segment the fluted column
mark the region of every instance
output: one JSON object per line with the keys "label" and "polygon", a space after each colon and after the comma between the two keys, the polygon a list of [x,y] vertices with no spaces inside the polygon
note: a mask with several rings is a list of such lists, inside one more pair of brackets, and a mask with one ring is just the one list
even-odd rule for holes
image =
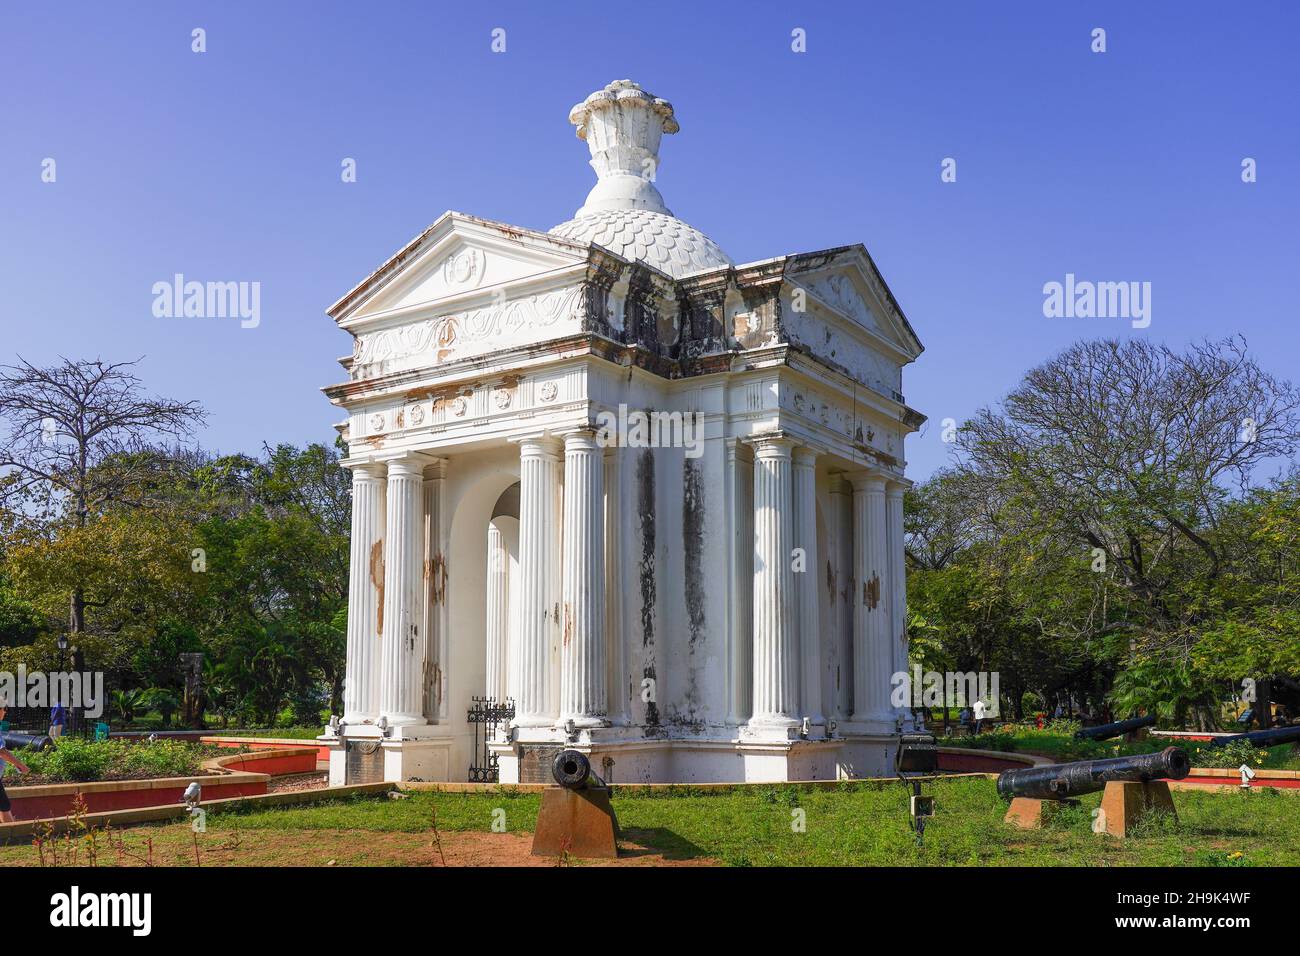
{"label": "fluted column", "polygon": [[619,493],[620,479],[620,448],[612,447],[604,451],[604,500],[606,639],[608,658],[606,692],[611,722],[617,725],[629,724],[629,696],[622,610],[622,557],[619,524],[621,513]]}
{"label": "fluted column", "polygon": [[447,459],[426,460],[423,485],[422,532],[424,653],[420,694],[422,710],[432,723],[448,718],[447,688],[449,679],[448,616],[448,593],[449,577],[446,556],[445,497],[446,491]]}
{"label": "fluted column", "polygon": [[559,595],[558,582],[560,499],[560,469],[559,444],[555,439],[535,438],[521,441],[520,542],[520,659],[517,673],[518,693],[515,724],[522,727],[552,726],[558,714],[557,702],[552,698],[551,652],[558,629]]}
{"label": "fluted column", "polygon": [[560,723],[572,718],[577,726],[599,726],[607,723],[605,622],[604,505],[604,455],[593,430],[585,429],[566,435],[563,516],[562,638]]}
{"label": "fluted column", "polygon": [[781,434],[753,438],[755,455],[754,470],[753,679],[753,713],[751,726],[786,729],[797,724],[798,694],[798,654],[793,622],[794,592],[791,556],[793,534],[791,472],[791,441]]}
{"label": "fluted column", "polygon": [[379,710],[392,727],[425,723],[422,695],[425,636],[423,632],[424,600],[423,470],[427,459],[412,455],[388,461],[387,484],[386,532],[383,551],[385,571],[383,597],[384,617],[380,663]]}
{"label": "fluted column", "polygon": [[507,696],[506,679],[510,610],[509,581],[509,556],[502,533],[494,522],[489,522],[487,536],[486,611],[486,694],[502,701]]}
{"label": "fluted column", "polygon": [[[886,490],[886,502],[888,537],[888,579],[890,584],[891,644],[893,651],[893,673],[910,673],[906,607],[906,573],[904,543],[904,493],[909,484],[905,482],[889,481]],[[909,728],[912,724],[912,712],[908,709],[903,712],[905,726]]]}
{"label": "fluted column", "polygon": [[749,612],[753,594],[753,553],[752,510],[748,504],[754,479],[743,456],[744,449],[740,439],[728,438],[725,442],[724,480],[725,484],[726,526],[729,535],[727,592],[728,620],[726,675],[727,705],[726,723],[737,727],[750,717],[749,701],[752,690],[752,626]]}
{"label": "fluted column", "polygon": [[349,723],[359,723],[377,718],[377,665],[383,622],[382,600],[384,575],[383,547],[386,499],[383,465],[357,464],[352,467],[352,496],[346,661],[345,669],[344,720]]}
{"label": "fluted column", "polygon": [[800,668],[801,712],[814,725],[823,725],[825,721],[822,710],[821,628],[819,618],[819,583],[823,579],[819,572],[822,562],[817,545],[817,517],[815,471],[817,452],[802,446],[793,452],[793,486],[794,547],[802,549],[805,557],[804,572],[794,575],[794,586],[797,597]]}
{"label": "fluted column", "polygon": [[890,681],[893,661],[889,604],[885,480],[877,474],[864,474],[853,478],[855,608],[854,619],[855,720],[876,722],[880,731],[893,730],[893,720],[889,705]]}
{"label": "fluted column", "polygon": [[854,674],[854,610],[856,593],[853,540],[853,494],[851,484],[841,478],[831,484],[831,524],[835,532],[832,545],[835,562],[835,590],[832,597],[834,631],[828,681],[831,695],[827,702],[828,712],[840,721],[848,720],[853,710]]}

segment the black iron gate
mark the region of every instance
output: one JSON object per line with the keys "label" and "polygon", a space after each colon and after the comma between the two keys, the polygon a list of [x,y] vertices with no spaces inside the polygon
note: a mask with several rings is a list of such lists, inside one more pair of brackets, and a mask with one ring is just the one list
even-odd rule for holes
{"label": "black iron gate", "polygon": [[507,723],[515,717],[515,702],[509,698],[499,703],[495,697],[471,697],[471,706],[466,717],[474,729],[473,762],[469,768],[468,782],[495,783],[499,780],[498,757],[490,751],[489,745],[496,735],[496,730],[501,723]]}

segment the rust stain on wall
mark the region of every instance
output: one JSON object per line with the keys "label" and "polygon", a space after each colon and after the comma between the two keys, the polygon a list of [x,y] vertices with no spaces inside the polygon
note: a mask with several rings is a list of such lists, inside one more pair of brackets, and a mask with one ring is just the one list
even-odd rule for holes
{"label": "rust stain on wall", "polygon": [[873,574],[872,579],[863,583],[863,604],[872,610],[877,608],[880,598],[880,582],[878,574]]}
{"label": "rust stain on wall", "polygon": [[384,581],[385,575],[383,549],[383,539],[381,538],[372,545],[369,564],[370,579],[377,596],[377,617],[376,632],[377,636],[381,636],[383,631],[384,596]]}
{"label": "rust stain on wall", "polygon": [[424,562],[424,576],[428,588],[429,598],[432,605],[436,606],[445,602],[447,581],[447,566],[445,556],[440,552],[435,554]]}
{"label": "rust stain on wall", "polygon": [[564,614],[562,641],[563,646],[567,647],[570,643],[570,639],[573,627],[573,618],[572,609],[570,603],[566,601],[563,606]]}

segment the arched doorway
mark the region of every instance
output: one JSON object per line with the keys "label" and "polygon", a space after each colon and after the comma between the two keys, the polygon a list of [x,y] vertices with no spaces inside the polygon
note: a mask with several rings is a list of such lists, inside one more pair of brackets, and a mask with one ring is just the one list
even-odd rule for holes
{"label": "arched doorway", "polygon": [[[448,771],[451,781],[468,780],[468,769],[475,760],[475,734],[467,715],[475,697],[497,696],[488,682],[489,583],[494,570],[489,566],[489,535],[496,533],[505,554],[506,589],[518,562],[518,510],[519,456],[514,446],[509,446],[452,457],[448,471],[448,503],[451,516],[448,538],[447,583],[447,707],[440,722],[446,723],[452,742]],[[518,630],[512,625],[518,614],[511,607],[514,600],[506,598],[506,636]],[[503,665],[508,669],[508,650]],[[501,677],[495,678],[500,689]]]}

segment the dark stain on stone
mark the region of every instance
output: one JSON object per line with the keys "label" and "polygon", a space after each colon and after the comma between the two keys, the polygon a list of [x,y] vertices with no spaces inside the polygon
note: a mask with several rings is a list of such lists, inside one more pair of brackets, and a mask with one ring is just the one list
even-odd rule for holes
{"label": "dark stain on stone", "polygon": [[[655,523],[655,488],[654,461],[651,449],[645,448],[637,458],[636,471],[637,500],[641,541],[641,554],[638,567],[639,588],[641,601],[640,614],[644,654],[643,677],[654,681],[655,697],[659,697],[654,660],[654,618],[656,601],[655,554],[656,546]],[[646,724],[656,726],[661,722],[656,700],[646,701]]]}
{"label": "dark stain on stone", "polygon": [[689,645],[692,649],[705,632],[705,593],[702,556],[704,541],[705,510],[702,471],[699,461],[695,459],[685,459],[683,471],[683,524],[682,528],[684,557],[685,596],[689,634]]}
{"label": "dark stain on stone", "polygon": [[[646,702],[646,713],[645,720],[647,727],[658,727],[661,722],[656,698]],[[658,694],[656,672],[652,661],[648,661],[643,670],[643,678],[652,681],[651,685],[654,689],[653,697],[657,698]]]}
{"label": "dark stain on stone", "polygon": [[447,568],[445,556],[437,552],[431,559],[425,561],[424,572],[431,604],[435,606],[442,604],[446,597],[447,575]]}
{"label": "dark stain on stone", "polygon": [[872,578],[863,584],[863,603],[868,609],[873,610],[877,608],[880,598],[880,582],[878,574],[873,574]]}
{"label": "dark stain on stone", "polygon": [[656,600],[655,561],[655,486],[653,457],[650,448],[642,450],[637,460],[636,475],[639,521],[642,545],[639,566],[639,583],[641,599],[640,615],[644,648],[653,645],[654,633],[654,612]]}

